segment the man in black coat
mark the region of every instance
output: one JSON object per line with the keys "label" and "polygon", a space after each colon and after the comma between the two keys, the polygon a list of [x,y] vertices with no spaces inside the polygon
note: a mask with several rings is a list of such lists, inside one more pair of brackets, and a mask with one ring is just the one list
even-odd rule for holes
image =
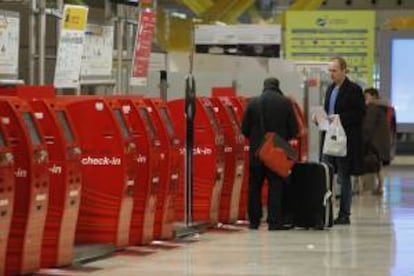
{"label": "man in black coat", "polygon": [[347,71],[347,65],[345,60],[340,57],[336,57],[330,60],[328,68],[329,74],[333,82],[327,89],[324,106],[326,112],[331,119],[334,114],[338,114],[347,137],[347,155],[344,157],[336,157],[324,155],[322,159],[334,166],[338,175],[338,182],[341,186],[340,207],[338,216],[335,220],[335,224],[350,224],[352,193],[351,175],[361,175],[363,172],[363,149],[362,128],[365,112],[365,102],[363,93],[361,87],[357,84],[349,80],[346,75]]}
{"label": "man in black coat", "polygon": [[[289,99],[285,97],[279,88],[279,81],[274,78],[269,78],[264,81],[264,87],[262,95],[251,99],[245,111],[242,123],[242,131],[245,137],[249,138],[250,148],[250,155],[248,205],[248,214],[250,223],[249,229],[258,229],[262,215],[261,194],[264,178],[266,177],[269,185],[268,196],[268,214],[267,221],[269,230],[276,230],[283,229],[282,206],[282,197],[283,179],[279,176],[267,168],[257,157],[256,153],[264,138],[265,132],[275,132],[287,141],[294,138],[297,133],[297,127],[295,115],[292,105]],[[263,114],[264,130],[260,122],[260,114]]]}

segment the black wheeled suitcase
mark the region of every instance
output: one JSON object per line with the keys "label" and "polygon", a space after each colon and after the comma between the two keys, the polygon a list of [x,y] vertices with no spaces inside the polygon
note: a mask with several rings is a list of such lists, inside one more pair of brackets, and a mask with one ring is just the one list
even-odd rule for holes
{"label": "black wheeled suitcase", "polygon": [[332,194],[333,172],[333,168],[329,165],[325,163],[320,163],[307,162],[303,163],[298,163],[293,167],[289,183],[289,199],[291,202],[293,226],[297,227],[308,228],[322,229],[333,226],[333,198]]}

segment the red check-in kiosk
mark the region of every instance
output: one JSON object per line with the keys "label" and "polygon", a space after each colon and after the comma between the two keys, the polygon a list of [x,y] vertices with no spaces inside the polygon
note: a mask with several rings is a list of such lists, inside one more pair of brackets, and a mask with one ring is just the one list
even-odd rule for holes
{"label": "red check-in kiosk", "polygon": [[244,171],[244,138],[241,133],[241,129],[237,120],[233,105],[228,97],[215,97],[211,99],[216,115],[224,136],[224,141],[225,145],[224,149],[225,163],[225,169],[220,208],[219,220],[223,223],[235,223],[238,219],[238,215],[241,191]]}
{"label": "red check-in kiosk", "polygon": [[42,247],[41,264],[42,267],[51,267],[68,265],[72,263],[73,257],[74,239],[80,202],[81,182],[80,157],[80,148],[69,117],[63,104],[55,100],[55,89],[51,86],[16,86],[18,87],[8,89],[8,93],[26,100],[30,105],[33,110],[36,121],[41,126],[42,132],[47,148],[49,155],[49,179],[50,183],[49,194],[49,202]]}
{"label": "red check-in kiosk", "polygon": [[[193,220],[208,222],[215,225],[218,221],[220,199],[224,176],[224,138],[214,114],[214,110],[210,100],[204,97],[196,98],[196,112],[194,124],[194,144],[193,153],[194,157],[193,204]],[[185,141],[184,99],[169,101],[168,105],[179,139]],[[180,180],[176,203],[176,216],[178,220],[183,220],[184,216],[184,182]],[[180,153],[184,156],[184,150]],[[185,171],[183,167],[180,171]]]}
{"label": "red check-in kiosk", "polygon": [[133,192],[135,184],[136,170],[135,160],[136,156],[136,148],[122,114],[121,107],[113,103],[108,103],[104,98],[83,96],[75,97],[63,96],[57,98],[60,102],[65,103],[69,116],[73,122],[73,126],[78,135],[81,148],[82,194],[75,240],[77,244],[104,243],[111,243],[118,247],[123,247],[129,245],[129,233],[133,203]]}
{"label": "red check-in kiosk", "polygon": [[[247,220],[247,196],[248,192],[249,170],[249,143],[247,139],[243,139],[245,140],[244,149],[244,172],[242,185],[241,194],[239,205],[239,209],[238,220]],[[248,102],[248,99],[244,97],[239,96],[237,97],[229,97],[233,105],[234,110],[237,116],[240,127],[242,123],[244,112]]]}
{"label": "red check-in kiosk", "polygon": [[6,275],[12,275],[33,272],[40,268],[41,247],[48,204],[49,177],[48,172],[48,153],[38,125],[30,107],[26,102],[16,97],[0,97],[0,119],[5,131],[5,137],[12,150],[15,161],[15,179],[16,183],[15,190],[14,207],[7,249],[6,266]]}
{"label": "red check-in kiosk", "polygon": [[126,118],[127,123],[130,127],[132,136],[137,146],[137,153],[136,166],[138,171],[137,182],[134,192],[134,204],[130,232],[130,240],[131,244],[147,244],[153,240],[154,224],[157,200],[157,196],[160,184],[161,160],[161,143],[158,132],[152,121],[146,105],[140,97],[119,97],[119,102],[121,103],[123,112]]}
{"label": "red check-in kiosk", "polygon": [[9,140],[5,135],[6,133],[2,124],[0,124],[0,275],[4,275],[5,271],[5,266],[7,245],[11,223],[12,216],[13,212],[14,196],[15,187],[14,164],[14,159],[11,148],[8,146],[7,141]]}
{"label": "red check-in kiosk", "polygon": [[154,236],[155,238],[164,239],[169,239],[173,237],[173,225],[175,216],[174,211],[174,199],[177,194],[180,165],[180,145],[181,147],[180,141],[176,135],[173,123],[171,119],[169,111],[165,103],[158,99],[144,99],[152,118],[152,120],[156,125],[159,132],[161,143],[161,157],[160,190],[158,194],[156,216],[155,215]]}
{"label": "red check-in kiosk", "polygon": [[76,227],[81,196],[81,185],[82,179],[80,163],[81,155],[81,150],[72,126],[72,123],[63,104],[53,99],[46,99],[29,101],[35,112],[37,121],[41,125],[49,154],[50,195],[48,212],[45,229],[42,248],[42,267],[47,267],[62,266],[71,264],[73,259],[73,252]]}

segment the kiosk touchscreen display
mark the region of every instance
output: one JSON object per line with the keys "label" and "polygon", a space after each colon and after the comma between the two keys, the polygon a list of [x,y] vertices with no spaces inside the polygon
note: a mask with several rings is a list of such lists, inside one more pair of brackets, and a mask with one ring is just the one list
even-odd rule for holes
{"label": "kiosk touchscreen display", "polygon": [[238,126],[239,129],[240,127],[239,122],[238,122],[235,111],[234,110],[231,106],[226,106],[226,108],[228,112],[228,115],[229,113],[232,121],[232,122]]}
{"label": "kiosk touchscreen display", "polygon": [[5,142],[3,133],[0,129],[0,147],[4,147],[5,146]]}
{"label": "kiosk touchscreen display", "polygon": [[161,107],[160,110],[160,115],[167,129],[168,134],[170,138],[173,138],[175,135],[175,130],[174,130],[172,122],[167,110],[167,108],[163,107]]}
{"label": "kiosk touchscreen display", "polygon": [[207,114],[212,124],[214,129],[216,130],[220,129],[219,128],[217,121],[215,117],[213,108],[210,106],[206,106],[205,108],[207,112]]}
{"label": "kiosk touchscreen display", "polygon": [[114,109],[114,114],[118,123],[121,128],[122,133],[123,137],[130,137],[131,135],[126,123],[125,118],[124,118],[120,109]]}
{"label": "kiosk touchscreen display", "polygon": [[141,117],[144,121],[148,128],[150,133],[151,139],[155,139],[156,135],[156,131],[154,126],[149,115],[147,110],[145,109],[147,108],[139,108],[139,113]]}
{"label": "kiosk touchscreen display", "polygon": [[63,111],[56,111],[56,115],[61,126],[63,130],[64,135],[66,142],[70,143],[75,141],[74,136],[72,130],[70,126],[65,112]]}
{"label": "kiosk touchscreen display", "polygon": [[34,122],[33,119],[32,115],[28,112],[23,112],[23,119],[29,133],[31,141],[33,145],[40,145],[41,143],[41,138],[38,130],[37,127]]}

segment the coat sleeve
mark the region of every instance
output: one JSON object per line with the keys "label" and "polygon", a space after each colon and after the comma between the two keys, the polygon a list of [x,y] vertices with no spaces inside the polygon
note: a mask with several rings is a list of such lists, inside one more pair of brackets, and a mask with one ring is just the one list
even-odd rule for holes
{"label": "coat sleeve", "polygon": [[287,140],[289,140],[296,137],[298,133],[298,127],[297,120],[292,104],[291,104],[286,108],[288,108],[287,127]]}
{"label": "coat sleeve", "polygon": [[341,123],[345,128],[354,125],[358,125],[362,124],[363,118],[365,114],[365,101],[362,90],[358,85],[351,85],[349,89],[351,90],[345,93],[350,93],[348,103],[346,104],[347,108],[342,112],[340,114]]}
{"label": "coat sleeve", "polygon": [[243,115],[242,123],[241,128],[242,133],[246,138],[250,138],[252,124],[251,119],[252,121],[252,108],[251,104],[249,104],[246,109]]}
{"label": "coat sleeve", "polygon": [[368,105],[366,109],[366,113],[364,118],[363,129],[363,139],[364,145],[367,145],[368,143],[372,143],[372,138],[375,132],[375,129],[378,125],[378,111],[376,107],[371,105]]}
{"label": "coat sleeve", "polygon": [[323,104],[325,112],[328,113],[329,104],[330,96],[332,92],[334,85],[330,85],[327,89],[325,93],[324,106]]}

